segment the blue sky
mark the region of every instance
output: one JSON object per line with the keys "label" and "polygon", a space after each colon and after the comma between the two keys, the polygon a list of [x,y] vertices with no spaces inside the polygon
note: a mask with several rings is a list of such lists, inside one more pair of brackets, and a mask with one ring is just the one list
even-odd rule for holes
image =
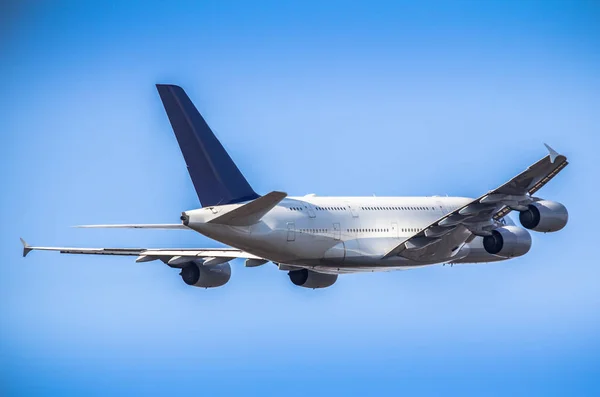
{"label": "blue sky", "polygon": [[[57,2],[4,8],[0,33],[0,73],[3,77],[0,112],[1,251],[7,256],[0,270],[0,395],[166,395],[196,393],[206,395],[399,395],[591,395],[600,393],[600,302],[595,213],[597,206],[600,82],[600,7],[594,1],[420,2],[193,2],[177,4],[149,1],[107,6],[104,2]],[[342,276],[333,288],[317,291],[299,289],[271,265],[248,270],[236,262],[230,284],[210,291],[187,287],[173,270],[159,263],[134,264],[130,258],[85,257],[36,252],[21,259],[20,235],[38,245],[182,247],[219,246],[216,242],[184,231],[78,230],[69,226],[90,223],[176,222],[181,211],[199,206],[154,83],[178,83],[185,88],[254,188],[261,193],[281,189],[292,195],[478,195],[502,183],[545,154],[543,141],[568,156],[571,164],[538,195],[566,203],[572,220],[561,233],[534,236],[529,255],[505,263],[428,268],[395,273]]]}

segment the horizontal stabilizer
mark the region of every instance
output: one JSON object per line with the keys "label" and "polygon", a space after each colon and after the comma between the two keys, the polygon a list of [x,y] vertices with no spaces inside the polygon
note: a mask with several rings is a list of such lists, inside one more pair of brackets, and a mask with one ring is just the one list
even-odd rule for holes
{"label": "horizontal stabilizer", "polygon": [[212,223],[236,226],[249,226],[259,222],[262,217],[272,209],[287,196],[287,193],[274,191],[269,193],[220,216],[210,221]]}
{"label": "horizontal stabilizer", "polygon": [[185,260],[181,260],[181,262],[188,262],[197,258],[226,258],[229,260],[237,258],[248,259],[262,259],[262,258],[238,249],[230,248],[92,248],[58,247],[29,246],[21,237],[21,242],[23,246],[23,257],[33,250],[52,251],[56,251],[66,254],[82,254],[105,255],[130,256],[137,256],[136,262],[147,262],[159,259],[165,259],[166,262],[171,261],[180,263],[179,258],[188,258]]}
{"label": "horizontal stabilizer", "polygon": [[79,225],[73,227],[80,228],[113,228],[136,229],[171,229],[192,230],[186,226],[182,224],[100,224],[98,225]]}

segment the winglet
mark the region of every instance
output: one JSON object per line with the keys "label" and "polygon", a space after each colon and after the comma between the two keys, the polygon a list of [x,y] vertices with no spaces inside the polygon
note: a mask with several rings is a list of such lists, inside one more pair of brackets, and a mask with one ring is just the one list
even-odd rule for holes
{"label": "winglet", "polygon": [[559,153],[557,152],[548,145],[549,144],[544,143],[545,146],[549,152],[550,158],[551,163],[554,163],[555,159],[559,156]]}
{"label": "winglet", "polygon": [[23,246],[23,257],[26,257],[28,253],[32,251],[33,250],[26,242],[23,238],[20,238],[20,240]]}

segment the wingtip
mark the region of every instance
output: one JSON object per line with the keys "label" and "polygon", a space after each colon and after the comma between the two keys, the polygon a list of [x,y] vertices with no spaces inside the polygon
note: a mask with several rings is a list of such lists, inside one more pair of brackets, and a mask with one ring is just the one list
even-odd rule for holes
{"label": "wingtip", "polygon": [[23,238],[20,238],[20,240],[23,246],[23,257],[26,257],[28,253],[32,251],[32,249]]}
{"label": "wingtip", "polygon": [[551,147],[548,144],[544,143],[544,144],[548,151],[550,156],[551,163],[554,163],[555,159],[559,156],[559,153],[557,152]]}

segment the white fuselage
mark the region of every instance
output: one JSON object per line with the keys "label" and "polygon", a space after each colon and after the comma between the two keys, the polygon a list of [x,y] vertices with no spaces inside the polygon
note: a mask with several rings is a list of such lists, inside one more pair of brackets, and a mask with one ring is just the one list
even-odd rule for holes
{"label": "white fuselage", "polygon": [[243,205],[243,203],[203,208],[186,212],[189,218],[189,227],[208,237],[280,264],[295,265],[313,268],[322,272],[331,271],[337,273],[367,271],[380,271],[448,262],[489,262],[507,259],[486,253],[479,236],[454,248],[450,257],[439,257],[426,261],[416,261],[397,256],[382,259],[384,255],[403,241],[425,228],[449,212],[470,202],[471,198],[453,197],[321,197],[309,195],[302,197],[289,197],[283,200],[263,217],[261,221],[251,226],[232,226],[210,223],[211,220]]}

